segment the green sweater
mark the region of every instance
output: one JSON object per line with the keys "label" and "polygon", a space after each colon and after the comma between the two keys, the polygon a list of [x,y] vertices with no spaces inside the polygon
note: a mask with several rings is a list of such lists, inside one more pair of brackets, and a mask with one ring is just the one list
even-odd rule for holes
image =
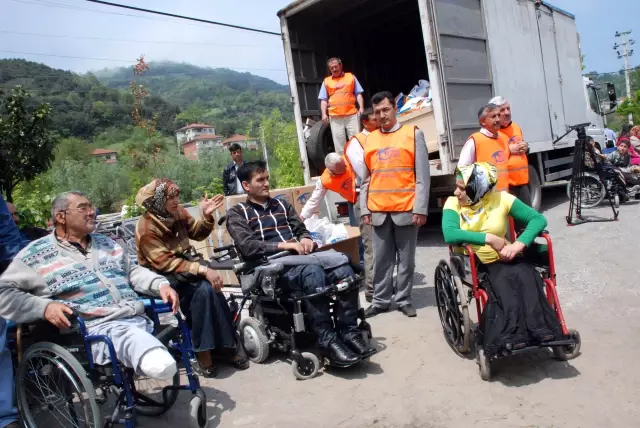
{"label": "green sweater", "polygon": [[[540,233],[546,228],[547,222],[544,216],[518,199],[513,202],[509,214],[517,223],[526,224],[526,229],[516,240],[529,247]],[[465,231],[460,228],[460,216],[456,211],[448,209],[443,210],[442,227],[445,243],[452,245],[468,244],[475,245],[485,245],[486,237],[486,233],[481,232]]]}

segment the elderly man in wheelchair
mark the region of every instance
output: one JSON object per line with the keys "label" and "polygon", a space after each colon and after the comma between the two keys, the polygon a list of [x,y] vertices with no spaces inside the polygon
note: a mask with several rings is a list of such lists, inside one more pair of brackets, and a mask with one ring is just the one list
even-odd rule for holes
{"label": "elderly man in wheelchair", "polygon": [[[580,342],[579,333],[566,329],[555,286],[555,269],[550,239],[544,230],[547,223],[543,216],[507,192],[493,192],[498,177],[496,167],[487,163],[477,163],[458,167],[456,195],[448,199],[444,207],[442,226],[445,242],[453,246],[450,262],[441,261],[436,269],[435,282],[437,304],[446,339],[456,352],[465,353],[470,350],[471,325],[467,308],[469,298],[476,298],[479,326],[476,332],[476,348],[481,377],[486,381],[491,377],[490,363],[493,359],[540,347],[551,347],[558,358],[565,360],[578,356]],[[517,237],[513,228],[513,220],[526,225],[525,230]],[[534,242],[539,235],[547,239],[547,245],[540,245]],[[508,242],[506,237],[510,228],[514,242]]]}
{"label": "elderly man in wheelchair", "polygon": [[[48,328],[41,322],[37,326],[53,331],[54,336],[37,336],[48,343],[36,343],[25,351],[20,367],[28,365],[24,370],[18,369],[16,384],[20,414],[28,426],[40,426],[42,419],[51,419],[45,424],[50,425],[56,420],[64,426],[102,426],[102,421],[93,386],[87,379],[84,368],[71,353],[57,343],[66,343],[71,334],[63,335],[65,330],[79,330],[81,337],[76,350],[86,350],[89,368],[108,365],[112,369],[111,378],[120,389],[120,397],[112,418],[107,419],[108,425],[119,423],[132,428],[135,423],[134,405],[140,396],[132,394],[133,374],[159,380],[178,379],[176,362],[163,343],[151,334],[155,323],[145,315],[145,307],[136,292],[160,297],[168,307],[167,312],[176,313],[179,303],[178,296],[163,277],[131,262],[127,253],[120,245],[103,235],[92,233],[95,228],[95,210],[84,194],[77,192],[67,192],[54,198],[52,210],[55,226],[53,233],[31,243],[18,254],[0,279],[0,316],[21,325],[46,319],[54,328]],[[79,410],[60,411],[74,400],[58,403],[53,398],[56,394],[42,393],[39,399],[24,377],[30,377],[32,383],[47,383],[56,368],[69,375],[63,386],[48,385],[46,390],[79,388],[85,391],[76,390],[76,400],[89,402]],[[163,398],[175,401],[176,389],[163,392]],[[160,404],[158,409],[146,413],[162,414],[172,403],[165,408]],[[70,397],[74,391],[63,391],[60,395]],[[118,419],[118,410],[124,410],[124,419]],[[31,399],[24,398],[27,389],[31,389]],[[124,366],[125,374],[120,372],[119,366]]]}
{"label": "elderly man in wheelchair", "polygon": [[[227,218],[227,228],[245,262],[255,261],[287,250],[293,255],[276,259],[265,275],[275,278],[275,287],[291,295],[301,296],[297,304],[304,303],[307,317],[317,338],[317,344],[322,355],[326,357],[332,365],[344,367],[352,365],[372,355],[377,351],[366,343],[358,326],[358,316],[363,317],[359,308],[357,287],[346,287],[345,291],[335,293],[336,298],[333,316],[330,309],[331,301],[324,291],[325,287],[356,276],[345,254],[334,252],[314,252],[315,246],[310,234],[288,201],[269,197],[269,174],[263,161],[248,162],[239,168],[238,177],[248,195],[247,201],[230,208]],[[257,328],[264,335],[264,325]]]}

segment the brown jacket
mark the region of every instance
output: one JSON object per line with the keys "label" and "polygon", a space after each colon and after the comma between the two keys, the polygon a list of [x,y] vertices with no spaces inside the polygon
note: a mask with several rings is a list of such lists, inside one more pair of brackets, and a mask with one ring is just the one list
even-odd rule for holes
{"label": "brown jacket", "polygon": [[179,256],[187,252],[191,246],[188,239],[199,241],[205,240],[210,234],[214,226],[213,220],[206,219],[196,220],[182,206],[176,219],[169,221],[162,221],[148,212],[139,219],[136,228],[135,239],[138,261],[143,266],[164,274],[175,273],[184,273],[188,272],[197,275],[200,263],[186,260]]}

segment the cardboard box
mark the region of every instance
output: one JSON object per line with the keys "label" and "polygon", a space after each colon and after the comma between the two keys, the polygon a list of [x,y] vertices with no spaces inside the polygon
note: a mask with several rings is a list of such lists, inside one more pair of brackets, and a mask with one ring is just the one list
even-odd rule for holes
{"label": "cardboard box", "polygon": [[269,193],[271,198],[283,200],[285,200],[294,207],[293,188],[286,188],[284,189],[279,189],[271,190]]}
{"label": "cardboard box", "polygon": [[[298,214],[300,214],[304,206],[311,196],[316,187],[317,186],[312,185],[310,186],[305,186],[297,187],[293,188],[293,194],[294,206]],[[320,214],[320,209],[322,204],[322,200],[321,203],[312,214]]]}
{"label": "cardboard box", "polygon": [[[201,219],[202,215],[201,210],[199,206],[189,207],[185,208],[186,210],[193,218],[197,220]],[[215,222],[215,227],[218,227],[217,223],[222,217],[226,215],[226,209],[224,205],[214,211],[213,215]]]}
{"label": "cardboard box", "polygon": [[359,264],[360,262],[359,242],[360,238],[360,232],[358,227],[346,226],[348,234],[348,238],[344,240],[331,244],[324,245],[317,250],[320,251],[325,251],[329,249],[333,249],[336,251],[344,253],[350,260],[353,263]]}
{"label": "cardboard box", "polygon": [[245,194],[241,194],[243,195],[237,195],[229,196],[225,197],[225,203],[224,205],[227,212],[234,206],[241,202],[245,202],[247,199],[247,195]]}

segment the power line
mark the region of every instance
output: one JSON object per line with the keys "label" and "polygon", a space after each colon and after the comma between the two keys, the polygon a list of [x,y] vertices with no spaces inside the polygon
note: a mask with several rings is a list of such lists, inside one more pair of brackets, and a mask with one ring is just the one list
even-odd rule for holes
{"label": "power line", "polygon": [[83,36],[60,35],[24,32],[7,30],[0,30],[0,33],[6,33],[24,35],[46,37],[93,40],[104,41],[126,42],[141,43],[164,44],[191,45],[233,47],[244,47],[267,48],[273,48],[273,46],[262,45],[232,44],[226,44],[203,42],[186,42],[164,41],[142,40],[120,39],[107,38]]}
{"label": "power line", "polygon": [[147,9],[130,6],[99,0],[85,0],[90,2],[133,10],[164,16],[182,19],[197,22],[204,23],[249,31],[272,35],[281,36],[281,34],[275,32],[230,24],[213,21],[197,18],[190,17]]}
{"label": "power line", "polygon": [[[22,52],[6,50],[0,50],[0,52],[23,55],[43,56],[65,58],[94,60],[115,62],[128,63],[136,63],[136,61],[115,59],[98,58],[66,55],[50,54],[35,53],[27,52]],[[279,72],[284,72],[284,69],[251,68],[245,67],[226,66],[212,65],[211,68],[222,68],[242,70],[270,71]]]}

